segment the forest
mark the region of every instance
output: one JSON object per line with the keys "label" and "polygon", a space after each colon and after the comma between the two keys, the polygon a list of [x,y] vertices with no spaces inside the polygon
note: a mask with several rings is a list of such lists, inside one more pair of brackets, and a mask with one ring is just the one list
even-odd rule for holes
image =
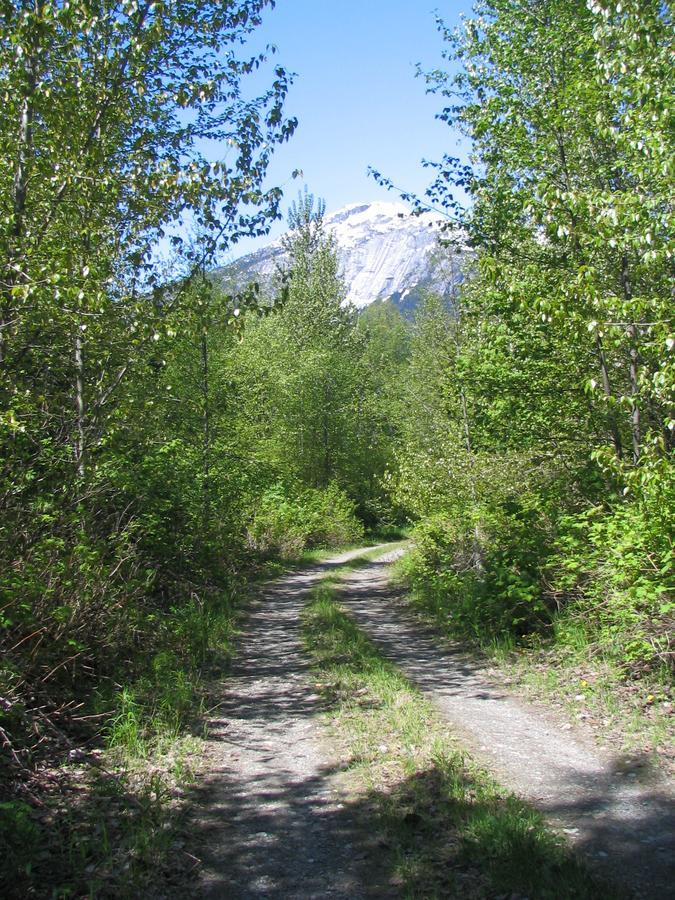
{"label": "forest", "polygon": [[[420,75],[438,101],[438,116],[471,141],[470,163],[448,156],[429,164],[432,181],[425,197],[405,195],[412,213],[433,209],[442,221],[440,262],[468,246],[462,283],[450,298],[428,292],[411,319],[386,301],[358,311],[349,304],[323,202],[306,189],[290,202],[284,261],[269,289],[211,274],[243,237],[263,235],[288,206],[280,188],[268,188],[267,171],[275,147],[292,140],[297,123],[285,110],[292,78],[269,51],[249,57],[243,40],[259,26],[269,0],[9,0],[0,7],[0,865],[0,879],[24,896],[99,896],[86,870],[102,839],[77,807],[70,762],[90,767],[87,791],[107,790],[132,807],[137,848],[124,876],[135,886],[100,896],[139,896],[162,847],[162,764],[169,751],[174,778],[214,672],[227,669],[250,587],[330,550],[408,536],[412,544],[395,568],[415,607],[447,635],[483,652],[542,659],[555,670],[590,663],[613,683],[649,693],[649,705],[669,699],[674,657],[675,369],[672,216],[674,174],[672,32],[669,4],[654,0],[480,0],[458,31],[436,22],[445,65]],[[47,857],[39,854],[60,816]],[[393,190],[385,171],[373,177]]]}

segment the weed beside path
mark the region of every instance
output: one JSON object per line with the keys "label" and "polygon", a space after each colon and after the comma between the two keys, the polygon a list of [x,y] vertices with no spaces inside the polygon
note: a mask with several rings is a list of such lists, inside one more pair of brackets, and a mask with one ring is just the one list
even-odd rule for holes
{"label": "weed beside path", "polygon": [[522,652],[510,651],[493,654],[500,669],[509,681],[530,699],[556,709],[590,730],[601,749],[614,751],[625,759],[626,766],[641,769],[646,774],[675,774],[674,704],[671,690],[663,683],[628,679],[614,664],[602,659],[590,659],[585,653],[573,654],[563,650],[531,648]]}

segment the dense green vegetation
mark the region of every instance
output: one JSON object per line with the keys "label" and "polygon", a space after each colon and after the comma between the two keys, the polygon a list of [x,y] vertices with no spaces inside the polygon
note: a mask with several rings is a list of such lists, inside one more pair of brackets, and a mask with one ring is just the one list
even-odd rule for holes
{"label": "dense green vegetation", "polygon": [[[439,24],[450,58],[463,64],[458,76],[432,71],[426,82],[447,104],[440,117],[461,128],[472,141],[473,161],[468,167],[446,157],[428,196],[459,220],[475,256],[469,278],[452,312],[430,299],[418,320],[408,384],[410,415],[399,454],[398,499],[420,522],[406,572],[419,600],[453,632],[489,643],[538,635],[610,657],[625,673],[672,668],[674,447],[671,192],[673,184],[671,26],[668,10],[660,2],[523,4],[512,0],[485,0],[457,34]],[[463,186],[473,201],[462,211],[452,198],[453,185]]]}
{"label": "dense green vegetation", "polygon": [[[279,66],[269,73],[269,85],[256,95],[246,81],[269,61],[240,53],[238,45],[258,25],[265,3],[125,3],[18,3],[3,7],[0,58],[1,91],[0,262],[0,460],[0,850],[3,872],[19,896],[41,884],[58,893],[97,891],[93,870],[123,879],[114,890],[141,890],[163,847],[163,805],[185,764],[179,742],[167,756],[166,745],[197,725],[209,664],[228,661],[242,584],[271,560],[298,560],[304,551],[363,540],[364,530],[391,519],[391,503],[379,477],[392,456],[389,424],[374,397],[387,377],[387,364],[373,365],[373,353],[389,357],[377,339],[389,329],[375,321],[370,329],[345,305],[334,245],[323,229],[323,207],[305,192],[290,211],[287,265],[268,297],[252,287],[230,291],[207,274],[240,237],[262,234],[279,212],[281,191],[262,188],[271,153],[296,127],[282,112],[290,79]],[[112,861],[107,840],[83,841],[81,833],[110,834],[129,856]],[[97,798],[113,793],[124,809],[124,828]],[[59,786],[45,813],[40,796],[51,781]],[[229,148],[222,162],[210,162],[205,147]],[[91,779],[77,768],[82,759],[94,767]],[[71,817],[74,794],[88,798]],[[92,753],[108,752],[103,770]]]}
{"label": "dense green vegetation", "polygon": [[[453,633],[487,644],[544,641],[608,659],[625,675],[666,675],[672,670],[674,449],[672,266],[672,27],[668,5],[655,1],[482,0],[457,35],[438,22],[450,65],[426,76],[444,105],[440,118],[463,129],[474,149],[471,166],[445,157],[426,199],[462,227],[446,232],[448,254],[457,242],[470,249],[464,285],[451,305],[430,295],[411,326],[387,303],[358,314],[349,305],[322,205],[305,191],[290,209],[285,265],[268,293],[218,282],[209,274],[242,237],[264,234],[280,210],[281,190],[263,187],[272,151],[292,135],[296,123],[283,112],[290,76],[263,56],[247,57],[241,43],[257,26],[268,0],[144,2],[17,0],[0,8],[0,767],[0,858],[18,860],[24,891],[42,877],[31,861],[42,827],[31,816],[46,789],[35,773],[104,745],[123,768],[96,781],[151,815],[162,788],[128,778],[131,758],[160,753],[165,738],[187,732],[204,693],[204,666],[229,655],[241,586],[270,560],[297,561],[304,551],[356,542],[370,529],[415,521],[415,546],[404,566],[416,599]],[[59,867],[47,860],[64,892],[95,890],[70,875],[85,869],[96,842],[74,863],[66,819]],[[136,889],[154,863],[154,846],[140,828],[148,849]],[[466,209],[454,202],[454,185],[468,194]],[[219,163],[209,157],[212,147],[229,148]]]}
{"label": "dense green vegetation", "polygon": [[[299,201],[288,269],[274,296],[261,299],[253,288],[230,296],[206,276],[218,257],[244,236],[262,235],[279,212],[281,190],[262,188],[271,153],[296,127],[282,111],[290,80],[281,67],[268,69],[267,86],[260,88],[266,57],[247,57],[239,45],[259,23],[266,0],[227,3],[15,2],[0,10],[0,172],[0,642],[0,854],[3,870],[20,896],[40,883],[59,894],[97,889],[82,873],[98,864],[105,841],[83,842],[78,829],[99,835],[117,827],[97,818],[97,791],[117,791],[132,820],[147,796],[158,802],[178,763],[161,764],[163,741],[190,728],[204,691],[201,667],[230,653],[235,606],[242,581],[268,556],[298,557],[305,547],[351,542],[377,517],[376,457],[365,450],[377,434],[354,434],[356,410],[369,402],[368,385],[356,396],[354,367],[365,366],[365,344],[343,299],[334,252],[309,198]],[[153,831],[130,828],[130,863],[108,866],[122,878],[143,877],[134,860],[153,865]],[[108,774],[78,786],[77,762],[102,746],[111,749]],[[60,797],[46,814],[39,795],[51,785]],[[80,790],[89,798],[74,817],[65,814]],[[145,759],[146,777],[132,778],[133,758]],[[205,147],[225,147],[223,160],[213,164]],[[38,772],[58,763],[63,781]],[[251,339],[240,345],[246,317]],[[46,845],[40,865],[32,852]]]}

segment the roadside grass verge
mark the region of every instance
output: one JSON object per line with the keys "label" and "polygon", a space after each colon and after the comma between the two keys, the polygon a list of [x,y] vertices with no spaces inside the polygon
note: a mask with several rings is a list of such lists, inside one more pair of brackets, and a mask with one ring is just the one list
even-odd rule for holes
{"label": "roadside grass verge", "polygon": [[335,740],[348,764],[348,778],[360,795],[365,841],[376,844],[384,862],[386,879],[406,897],[448,897],[467,898],[514,894],[535,898],[604,898],[619,896],[605,884],[598,883],[572,854],[561,839],[546,827],[538,813],[504,791],[466,756],[420,692],[381,654],[336,602],[333,585],[324,581],[316,588],[303,615],[303,637],[315,669],[318,685],[329,707]]}
{"label": "roadside grass verge", "polygon": [[[38,720],[48,752],[12,774],[17,789],[0,803],[0,895],[4,898],[139,897],[165,893],[168,886],[186,884],[196,861],[184,850],[183,819],[185,793],[199,764],[203,742],[204,714],[210,702],[210,680],[228,663],[236,633],[236,591],[230,587],[199,602],[192,600],[158,618],[146,643],[146,653],[119,665],[126,680],[101,679],[95,692],[81,700],[75,716],[57,718],[53,713]],[[5,786],[0,767],[0,789]]]}
{"label": "roadside grass verge", "polygon": [[[633,755],[640,764],[672,767],[675,762],[674,720],[675,698],[666,677],[644,675],[638,679],[633,678],[596,644],[592,644],[582,628],[574,629],[567,623],[559,633],[553,628],[550,635],[532,634],[518,642],[512,635],[477,634],[472,643],[508,679],[529,697],[559,708],[568,716],[592,727],[602,744],[623,753]],[[408,569],[410,559],[402,557],[392,565],[392,581],[405,587],[408,605],[424,622],[435,627],[442,637],[467,644],[466,634],[455,634],[450,601],[442,602],[411,586]]]}
{"label": "roadside grass verge", "polygon": [[534,646],[520,649],[496,647],[491,655],[502,671],[530,697],[560,707],[572,718],[587,724],[597,731],[603,745],[631,756],[643,765],[664,765],[672,767],[675,763],[675,735],[673,715],[674,706],[672,691],[663,681],[639,680],[630,679],[612,660],[590,653],[584,648]]}
{"label": "roadside grass verge", "polygon": [[61,761],[43,765],[31,776],[30,794],[0,804],[0,894],[7,898],[44,897],[55,898],[115,896],[120,897],[145,896],[151,887],[185,877],[194,862],[181,854],[180,820],[184,790],[190,782],[199,759],[201,740],[186,728],[167,727],[164,722],[140,722],[141,704],[131,713],[129,697],[110,718],[110,727],[96,741],[79,741],[69,749],[64,746]]}
{"label": "roadside grass verge", "polygon": [[[148,751],[146,757],[113,762],[106,753],[90,755],[41,774],[52,779],[51,793],[43,796],[41,808],[35,809],[20,801],[4,804],[0,814],[0,838],[4,859],[0,866],[0,883],[4,884],[3,897],[12,898],[131,897],[148,895],[153,887],[185,878],[193,863],[186,857],[181,859],[180,818],[182,795],[199,752],[199,743],[188,736]],[[13,823],[15,831],[7,831]]]}

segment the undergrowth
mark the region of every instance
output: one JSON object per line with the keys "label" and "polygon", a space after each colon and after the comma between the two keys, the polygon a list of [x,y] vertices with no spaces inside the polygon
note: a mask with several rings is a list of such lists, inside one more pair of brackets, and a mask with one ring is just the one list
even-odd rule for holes
{"label": "undergrowth", "polygon": [[453,509],[422,518],[414,530],[414,549],[397,569],[411,589],[414,603],[440,622],[446,634],[484,646],[500,643],[515,646],[544,645],[606,661],[629,678],[671,683],[675,664],[673,629],[675,581],[672,508],[675,488],[671,477],[637,497],[568,512],[560,500],[557,504],[536,495],[487,502],[471,516]]}
{"label": "undergrowth", "polygon": [[86,682],[78,688],[78,702],[54,703],[57,685],[50,685],[43,710],[22,704],[6,672],[5,692],[15,701],[3,707],[0,725],[11,727],[13,759],[2,771],[0,813],[0,881],[2,896],[20,898],[28,896],[51,898],[144,895],[152,886],[185,878],[196,862],[182,848],[179,830],[182,792],[191,779],[198,758],[209,675],[212,667],[223,668],[232,652],[236,616],[234,590],[212,591],[199,600],[195,595],[145,623],[145,651],[119,663],[115,677],[98,677],[93,690]]}
{"label": "undergrowth", "polygon": [[672,753],[673,657],[673,482],[671,473],[635,496],[562,514],[563,503],[542,505],[541,499],[525,493],[521,499],[483,504],[479,525],[453,512],[428,516],[415,527],[412,552],[395,564],[395,576],[407,586],[412,606],[449,638],[474,644],[503,666],[530,691],[554,702],[563,701],[572,715],[597,727],[605,739],[627,751]]}

